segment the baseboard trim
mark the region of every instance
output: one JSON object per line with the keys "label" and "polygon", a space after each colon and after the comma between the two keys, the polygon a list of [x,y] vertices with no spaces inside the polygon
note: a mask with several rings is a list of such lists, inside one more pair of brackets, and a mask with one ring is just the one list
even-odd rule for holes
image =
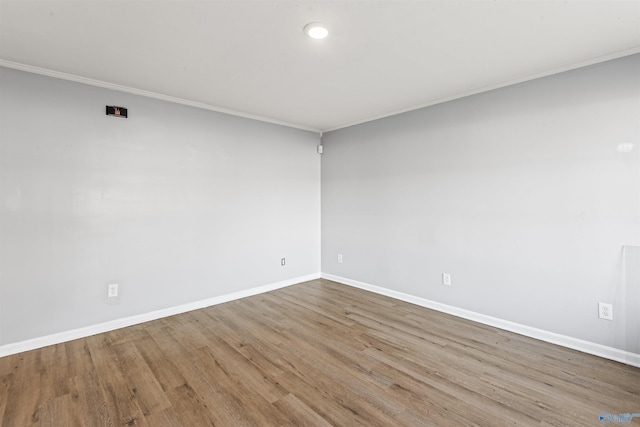
{"label": "baseboard trim", "polygon": [[49,346],[114,330],[154,320],[203,308],[267,292],[279,289],[300,283],[320,278],[320,272],[274,283],[193,302],[150,312],[67,331],[0,346],[0,357]]}
{"label": "baseboard trim", "polygon": [[640,354],[625,351],[611,347],[547,331],[444,304],[423,298],[358,281],[325,273],[315,273],[274,283],[163,309],[76,329],[0,346],[0,357],[36,349],[122,328],[231,301],[279,289],[300,283],[321,278],[358,288],[431,309],[547,342],[640,368]]}
{"label": "baseboard trim", "polygon": [[321,272],[321,278],[369,291],[420,306],[456,316],[462,318],[536,339],[615,361],[640,368],[640,354],[625,351],[611,347],[559,334],[516,323],[437,302],[423,298],[354,280]]}

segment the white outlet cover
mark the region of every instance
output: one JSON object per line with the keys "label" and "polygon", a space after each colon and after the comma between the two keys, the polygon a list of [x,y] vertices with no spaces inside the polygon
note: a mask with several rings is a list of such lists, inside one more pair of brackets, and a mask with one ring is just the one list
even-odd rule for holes
{"label": "white outlet cover", "polygon": [[443,273],[442,278],[442,282],[444,285],[451,286],[451,275],[446,273]]}
{"label": "white outlet cover", "polygon": [[343,258],[342,254],[338,254],[337,257],[337,261],[338,263],[342,263],[343,262]]}
{"label": "white outlet cover", "polygon": [[604,303],[600,303],[598,304],[599,312],[599,318],[602,319],[609,320],[613,320],[613,308],[612,304]]}
{"label": "white outlet cover", "polygon": [[117,297],[118,295],[118,284],[109,284],[108,287],[108,297],[110,298]]}

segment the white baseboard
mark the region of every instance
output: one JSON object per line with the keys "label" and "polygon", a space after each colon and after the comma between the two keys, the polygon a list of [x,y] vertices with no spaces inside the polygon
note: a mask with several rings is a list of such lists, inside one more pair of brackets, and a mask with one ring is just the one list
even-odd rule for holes
{"label": "white baseboard", "polygon": [[227,302],[275,290],[315,279],[322,278],[369,291],[480,323],[579,351],[634,366],[640,368],[640,354],[629,352],[595,343],[531,327],[482,314],[366,283],[325,273],[315,273],[249,289],[193,302],[177,306],[85,327],[0,346],[0,357],[44,347],[158,319]]}
{"label": "white baseboard", "polygon": [[296,284],[320,278],[320,273],[315,273],[253,288],[189,303],[177,306],[128,317],[67,331],[0,346],[0,357],[40,348],[122,328],[166,317],[215,305],[255,295],[275,290]]}
{"label": "white baseboard", "polygon": [[476,322],[547,342],[619,362],[640,368],[640,354],[629,352],[595,343],[555,333],[512,322],[452,306],[440,303],[423,298],[358,281],[325,273],[321,273],[322,278],[369,291],[420,306],[449,314]]}

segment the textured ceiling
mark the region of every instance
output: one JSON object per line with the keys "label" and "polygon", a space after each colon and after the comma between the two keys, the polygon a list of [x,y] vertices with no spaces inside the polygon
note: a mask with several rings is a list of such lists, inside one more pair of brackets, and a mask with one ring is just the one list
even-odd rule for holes
{"label": "textured ceiling", "polygon": [[[329,2],[277,1],[1,1],[0,6],[0,65],[43,72],[47,70],[157,94],[216,109],[308,129],[326,131],[493,88],[611,58],[640,52],[640,1],[449,1],[333,1]],[[331,34],[323,41],[309,39],[301,29],[311,21],[325,22]]]}

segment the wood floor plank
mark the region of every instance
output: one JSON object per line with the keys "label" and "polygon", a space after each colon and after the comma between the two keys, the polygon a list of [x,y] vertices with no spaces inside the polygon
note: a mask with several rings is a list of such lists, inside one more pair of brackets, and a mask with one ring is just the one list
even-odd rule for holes
{"label": "wood floor plank", "polygon": [[207,404],[207,400],[203,399],[188,383],[167,391],[167,397],[172,403],[172,407],[175,411],[181,426],[203,426],[232,425],[233,420],[226,417],[226,413],[218,414],[221,416],[216,416],[210,409]]}
{"label": "wood floor plank", "polygon": [[180,373],[176,365],[180,361],[175,358],[171,357],[169,353],[162,348],[151,335],[150,335],[135,342],[136,347],[144,359],[146,364],[164,391],[184,385],[185,381],[184,377]]}
{"label": "wood floor plank", "polygon": [[220,398],[231,404],[237,405],[236,424],[249,425],[284,425],[287,421],[286,417],[280,412],[257,390],[250,387],[251,381],[245,381],[245,377],[237,367],[237,353],[231,357],[221,358],[210,347],[200,349],[198,356],[198,366],[212,377],[220,391]]}
{"label": "wood floor plank", "polygon": [[315,280],[267,293],[0,359],[0,426],[274,426],[440,426],[475,425],[570,426],[599,425],[599,413],[640,413],[640,369],[536,340],[326,280]]}
{"label": "wood floor plank", "polygon": [[268,348],[268,344],[258,340],[249,334],[241,335],[226,325],[219,325],[217,329],[217,336],[224,340],[268,377],[274,378],[284,373],[283,368],[287,363]]}
{"label": "wood floor plank", "polygon": [[[499,400],[493,399],[482,392],[465,380],[464,375],[460,378],[455,376],[455,372],[449,371],[433,371],[418,362],[387,355],[384,351],[371,349],[370,352],[380,358],[381,363],[376,369],[382,372],[386,372],[393,376],[394,382],[392,389],[398,394],[405,397],[404,401],[413,402],[420,402],[429,408],[428,418],[442,425],[448,419],[453,421],[457,424],[467,424],[490,425],[498,413],[501,419],[510,421],[514,424],[527,425],[535,423],[535,418],[524,412],[513,409]],[[428,395],[429,399],[419,398]],[[455,412],[451,412],[450,408],[455,408]]]}
{"label": "wood floor plank", "polygon": [[241,353],[237,351],[221,338],[217,338],[206,347],[212,357],[214,357],[218,365],[222,361],[228,363],[229,375],[233,376],[236,383],[240,384],[249,389],[252,393],[256,393],[262,397],[266,402],[271,403],[283,397],[289,393],[271,377],[257,366],[252,363]]}
{"label": "wood floor plank", "polygon": [[291,420],[292,424],[297,426],[318,427],[329,427],[332,425],[301,401],[294,394],[289,393],[273,403],[278,408]]}
{"label": "wood floor plank", "polygon": [[2,425],[15,426],[31,425],[35,423],[39,422],[38,407],[42,402],[38,401],[39,396],[38,385],[40,381],[40,373],[37,365],[39,358],[39,350],[35,350],[11,356],[14,366],[10,379],[10,383]]}
{"label": "wood floor plank", "polygon": [[83,425],[82,424],[81,420],[77,419],[78,414],[74,412],[71,394],[65,394],[49,400],[48,400],[38,407],[38,425],[42,427],[75,426]]}
{"label": "wood floor plank", "polygon": [[124,343],[112,346],[115,355],[121,363],[122,369],[127,379],[127,386],[135,397],[137,403],[146,419],[151,414],[171,407],[171,402],[167,399],[162,387],[133,342],[126,342]]}
{"label": "wood floor plank", "polygon": [[122,364],[111,346],[113,342],[122,342],[119,338],[123,333],[122,331],[113,331],[105,334],[97,335],[86,338],[91,352],[93,361],[106,406],[109,412],[116,423],[127,425],[146,425],[144,414],[138,403],[136,394],[133,390],[134,386],[128,382],[128,378],[123,371]]}
{"label": "wood floor plank", "polygon": [[81,422],[79,426],[88,422],[97,427],[118,425],[117,413],[113,409],[107,402],[103,388],[96,374],[94,371],[72,378],[72,400],[74,404],[74,411]]}
{"label": "wood floor plank", "polygon": [[71,376],[68,368],[66,350],[65,344],[58,344],[43,348],[40,354],[39,366],[40,374],[39,400],[44,401],[57,398],[57,397],[69,394],[69,380]]}
{"label": "wood floor plank", "polygon": [[90,373],[93,369],[93,363],[89,349],[88,344],[86,340],[79,339],[67,342],[63,344],[65,348],[67,369],[69,377],[78,377]]}
{"label": "wood floor plank", "polygon": [[371,425],[368,417],[363,416],[358,410],[358,406],[354,405],[355,397],[348,393],[340,386],[332,387],[326,387],[319,381],[314,378],[303,379],[291,372],[287,372],[278,377],[278,382],[295,395],[308,407],[327,421],[330,425],[359,426],[382,425],[384,424],[375,420]]}
{"label": "wood floor plank", "polygon": [[[180,418],[174,407],[172,407],[165,409],[161,411],[156,411],[151,414],[145,416],[147,421],[148,425],[152,426],[163,427],[182,427],[186,425],[199,425],[197,424],[185,424]],[[201,425],[207,425],[205,424],[198,424]]]}
{"label": "wood floor plank", "polygon": [[5,357],[0,359],[0,364],[4,363],[5,365],[0,372],[4,372],[0,376],[0,425],[2,425],[2,421],[7,407],[7,403],[9,396],[9,390],[11,386],[11,381],[14,376],[11,371],[9,367],[9,358]]}
{"label": "wood floor plank", "polygon": [[180,325],[182,320],[174,316],[171,320],[169,330],[169,339],[173,340],[172,349],[181,361],[177,366],[185,380],[185,384],[175,389],[171,396],[179,400],[182,410],[176,410],[181,418],[190,422],[197,420],[201,422],[207,421],[207,425],[251,425],[251,416],[243,410],[240,398],[227,390],[224,385],[219,379],[225,375],[211,365],[201,352],[202,346],[197,344],[197,334],[194,333],[194,340],[185,340]]}

